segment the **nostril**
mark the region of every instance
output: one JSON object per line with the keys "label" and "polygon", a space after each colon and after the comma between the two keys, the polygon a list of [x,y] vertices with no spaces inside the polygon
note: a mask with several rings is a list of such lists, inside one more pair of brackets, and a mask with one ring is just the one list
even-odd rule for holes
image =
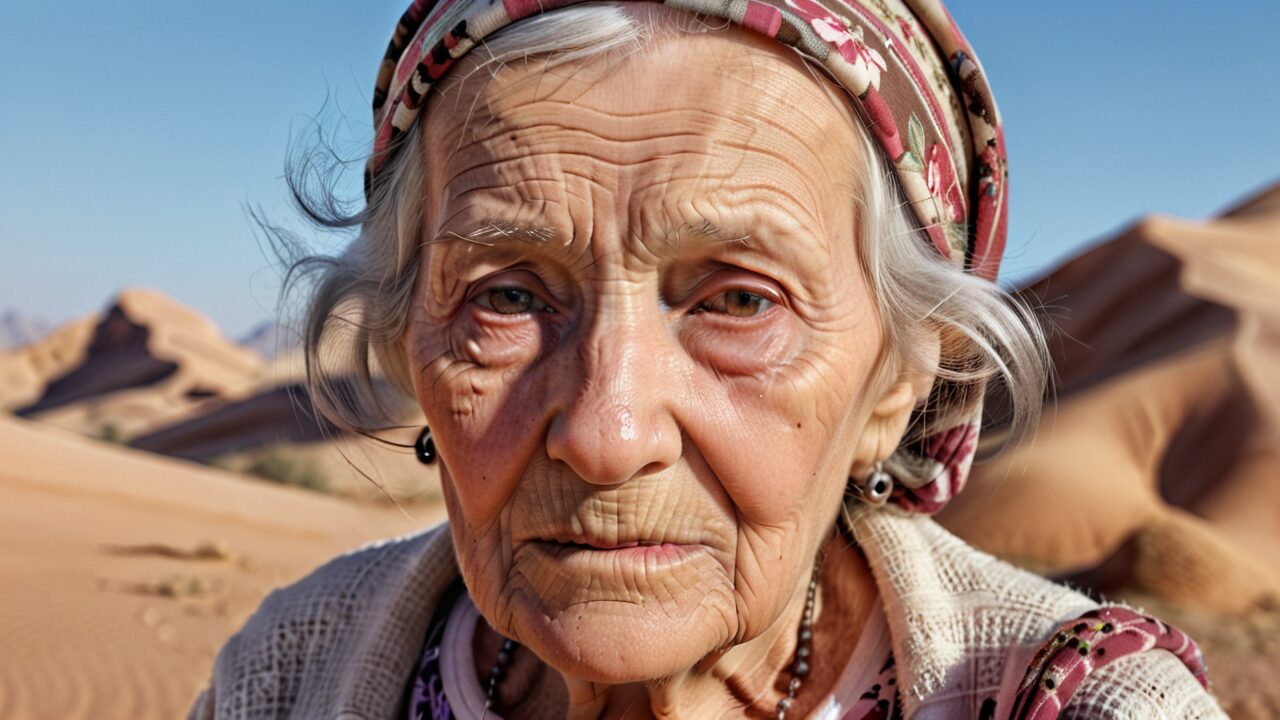
{"label": "nostril", "polygon": [[661,462],[656,461],[649,463],[642,468],[640,472],[641,475],[647,475],[659,473],[665,468],[665,464]]}

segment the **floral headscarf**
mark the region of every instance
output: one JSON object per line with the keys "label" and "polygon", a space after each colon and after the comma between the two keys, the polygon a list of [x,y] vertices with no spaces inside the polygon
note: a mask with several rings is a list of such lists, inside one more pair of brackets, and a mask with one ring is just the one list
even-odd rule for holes
{"label": "floral headscarf", "polygon": [[[922,228],[940,254],[957,267],[994,282],[1003,251],[1007,224],[1006,157],[1001,121],[984,74],[973,51],[939,0],[665,0],[664,4],[698,14],[726,19],[796,48],[821,65],[856,99],[855,105],[896,172],[896,176]],[[379,182],[378,174],[401,136],[412,128],[432,87],[455,61],[493,32],[530,16],[587,0],[414,0],[399,22],[379,71],[373,104],[376,132],[373,153],[364,173],[367,193]],[[962,488],[977,444],[978,416],[965,423],[945,430],[895,454],[889,468],[898,481],[892,501],[913,512],[934,513]]]}

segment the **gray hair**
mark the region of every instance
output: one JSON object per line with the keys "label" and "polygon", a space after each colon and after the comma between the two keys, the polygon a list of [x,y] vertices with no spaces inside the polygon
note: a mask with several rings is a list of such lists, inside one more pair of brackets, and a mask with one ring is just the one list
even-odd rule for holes
{"label": "gray hair", "polygon": [[[878,165],[865,164],[857,237],[861,262],[879,311],[887,346],[906,367],[936,370],[937,377],[928,400],[915,413],[904,446],[968,418],[982,400],[984,389],[1001,389],[1013,438],[1036,425],[1047,385],[1050,363],[1043,332],[1032,310],[992,283],[955,268],[935,250],[906,201],[891,168],[861,121],[856,128],[867,157],[880,159]],[[298,206],[320,228],[354,228],[358,233],[338,256],[308,255],[291,259],[283,295],[302,289],[307,295],[302,323],[308,384],[317,408],[339,428],[363,434],[396,424],[401,415],[393,395],[375,379],[383,375],[398,392],[413,395],[403,338],[419,266],[420,231],[425,183],[420,132],[411,132],[388,159],[374,192],[360,211],[349,214],[334,197],[330,171],[314,151],[289,165],[287,176]],[[467,82],[478,72],[493,78],[497,70],[516,61],[543,57],[542,71],[584,59],[600,60],[644,47],[657,33],[717,31],[692,14],[676,26],[645,21],[645,14],[606,4],[587,4],[560,9],[513,24],[470,52],[481,57],[457,82]],[[941,339],[941,358],[932,357],[933,338]],[[285,241],[276,248],[299,247]]]}

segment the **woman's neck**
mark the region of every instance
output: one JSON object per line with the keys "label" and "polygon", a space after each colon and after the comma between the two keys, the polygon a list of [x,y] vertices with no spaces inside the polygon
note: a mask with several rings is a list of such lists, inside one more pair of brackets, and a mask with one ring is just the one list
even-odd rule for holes
{"label": "woman's neck", "polygon": [[[605,685],[562,675],[525,650],[518,651],[499,688],[497,705],[508,720],[613,719],[743,717],[773,717],[790,681],[807,586],[807,573],[783,612],[765,633],[747,642],[713,654],[686,671],[654,682],[617,685]],[[834,533],[826,545],[814,613],[811,670],[801,685],[788,716],[804,717],[831,691],[843,671],[877,595],[875,583],[862,552],[841,533]],[[473,645],[476,671],[483,687],[487,687],[491,665],[503,640],[485,622],[479,622]]]}

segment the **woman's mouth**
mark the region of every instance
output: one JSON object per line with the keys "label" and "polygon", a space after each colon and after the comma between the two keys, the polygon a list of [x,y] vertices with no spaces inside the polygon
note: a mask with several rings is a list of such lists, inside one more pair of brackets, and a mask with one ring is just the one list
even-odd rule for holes
{"label": "woman's mouth", "polygon": [[689,556],[696,549],[695,545],[659,540],[618,538],[614,540],[587,539],[543,539],[536,541],[543,550],[564,561],[572,561],[575,557],[582,560],[594,559],[627,562],[676,562]]}
{"label": "woman's mouth", "polygon": [[549,541],[564,545],[573,546],[585,549],[604,550],[612,550],[639,547],[655,546],[665,544],[660,541],[638,540],[620,540],[610,543],[597,541],[593,542],[565,541]]}

